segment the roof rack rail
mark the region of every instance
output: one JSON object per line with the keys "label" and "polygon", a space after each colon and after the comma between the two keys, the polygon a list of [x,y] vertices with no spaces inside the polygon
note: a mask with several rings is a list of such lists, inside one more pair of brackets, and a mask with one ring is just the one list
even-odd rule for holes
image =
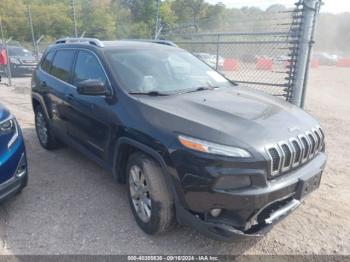
{"label": "roof rack rail", "polygon": [[59,44],[74,43],[86,43],[97,46],[98,47],[104,47],[104,45],[99,39],[93,38],[71,38],[67,37],[69,38],[64,38],[57,40],[55,44]]}
{"label": "roof rack rail", "polygon": [[124,41],[129,41],[146,42],[165,45],[176,47],[178,47],[174,42],[166,40],[160,40],[144,39],[127,39]]}
{"label": "roof rack rail", "polygon": [[153,40],[150,42],[166,45],[176,47],[178,47],[174,42],[166,40]]}

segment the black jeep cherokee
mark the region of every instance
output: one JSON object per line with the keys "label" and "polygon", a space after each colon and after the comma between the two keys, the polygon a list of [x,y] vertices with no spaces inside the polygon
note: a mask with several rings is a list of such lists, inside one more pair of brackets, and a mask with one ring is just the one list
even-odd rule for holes
{"label": "black jeep cherokee", "polygon": [[63,143],[73,146],[111,172],[117,181],[127,184],[131,209],[139,226],[148,234],[164,232],[177,222],[191,226],[216,239],[229,240],[238,237],[260,236],[274,224],[297,208],[303,198],[319,186],[326,162],[324,134],[317,121],[306,112],[277,98],[236,85],[190,54],[168,42],[117,41],[105,43],[95,39],[61,39],[48,48],[33,76],[32,83],[32,100],[38,137],[42,146],[50,151]]}

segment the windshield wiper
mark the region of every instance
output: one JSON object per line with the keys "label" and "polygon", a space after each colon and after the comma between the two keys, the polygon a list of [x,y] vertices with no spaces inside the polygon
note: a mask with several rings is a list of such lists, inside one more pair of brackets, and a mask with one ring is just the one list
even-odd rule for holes
{"label": "windshield wiper", "polygon": [[186,93],[191,93],[196,92],[209,90],[213,90],[218,88],[220,87],[214,86],[208,86],[204,87],[206,86],[200,86],[202,87],[198,87],[192,90],[185,92]]}
{"label": "windshield wiper", "polygon": [[167,96],[170,94],[160,92],[158,91],[152,91],[148,92],[129,92],[129,94],[134,95],[141,95],[156,96]]}
{"label": "windshield wiper", "polygon": [[236,82],[232,80],[228,79],[227,80],[234,86],[238,86],[240,85]]}

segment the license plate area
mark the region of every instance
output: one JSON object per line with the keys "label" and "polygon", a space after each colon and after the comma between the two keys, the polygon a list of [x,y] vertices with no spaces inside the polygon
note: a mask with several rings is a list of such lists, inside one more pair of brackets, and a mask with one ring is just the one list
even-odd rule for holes
{"label": "license plate area", "polygon": [[322,175],[322,171],[321,173],[305,179],[304,178],[300,179],[297,191],[296,198],[296,199],[301,200],[314,191],[318,188],[319,188],[321,180]]}

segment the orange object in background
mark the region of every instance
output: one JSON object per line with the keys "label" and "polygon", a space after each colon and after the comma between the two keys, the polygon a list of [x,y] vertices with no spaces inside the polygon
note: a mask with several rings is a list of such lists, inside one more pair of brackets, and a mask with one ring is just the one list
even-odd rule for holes
{"label": "orange object in background", "polygon": [[320,64],[319,59],[311,59],[310,64],[310,68],[316,68],[314,69],[319,68]]}
{"label": "orange object in background", "polygon": [[5,49],[1,49],[0,56],[0,65],[7,65],[7,58],[6,51]]}
{"label": "orange object in background", "polygon": [[228,58],[230,59],[225,59],[224,62],[224,66],[223,64],[224,70],[225,71],[238,71],[240,66],[240,65],[238,60],[233,58]]}
{"label": "orange object in background", "polygon": [[344,59],[339,59],[337,62],[336,66],[339,67],[350,67],[350,58],[342,58]]}
{"label": "orange object in background", "polygon": [[272,70],[273,68],[273,63],[272,59],[263,58],[259,58],[256,63],[256,69],[259,70]]}
{"label": "orange object in background", "polygon": [[285,67],[285,68],[289,69],[291,64],[291,62],[289,61],[284,61],[284,63],[283,63]]}

